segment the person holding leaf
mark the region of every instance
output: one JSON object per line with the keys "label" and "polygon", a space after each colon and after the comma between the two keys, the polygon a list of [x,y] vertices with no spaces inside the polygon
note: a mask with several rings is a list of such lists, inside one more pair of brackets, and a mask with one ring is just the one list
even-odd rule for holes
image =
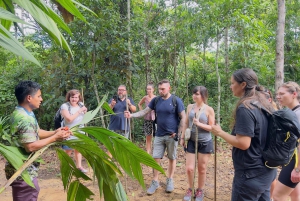
{"label": "person holding leaf", "polygon": [[[67,126],[65,127],[71,128],[81,122],[83,119],[84,114],[87,112],[87,108],[83,105],[82,101],[82,97],[78,89],[73,89],[69,91],[68,91],[66,95],[66,103],[62,104],[61,109],[61,114],[64,119],[62,124],[64,124],[61,126]],[[88,171],[82,167],[82,155],[76,150],[74,150],[74,154],[75,158],[76,166],[81,172],[85,173]],[[61,146],[69,156],[70,156],[73,149],[65,145]],[[78,139],[74,136],[72,136],[68,139]],[[83,125],[78,126],[83,128]]]}
{"label": "person holding leaf", "polygon": [[[194,196],[196,201],[202,201],[204,197],[204,193],[203,189],[205,184],[206,179],[206,175],[207,165],[210,157],[214,150],[213,145],[212,137],[210,132],[211,128],[215,121],[215,113],[213,108],[207,105],[208,93],[207,89],[203,86],[198,86],[193,89],[193,98],[194,104],[189,104],[187,108],[187,117],[183,126],[184,131],[189,128],[191,133],[190,138],[185,142],[185,131],[181,137],[180,144],[185,147],[186,155],[186,169],[189,187],[183,199],[185,201],[190,201],[193,195],[192,194],[194,182],[194,175],[196,159],[195,158],[195,154],[197,151],[198,162],[197,160],[198,174],[198,187],[196,191]],[[197,149],[195,152],[196,147],[196,143],[198,144]],[[198,132],[195,130],[198,129]]]}
{"label": "person holding leaf", "polygon": [[[38,109],[43,101],[41,93],[41,87],[38,83],[31,81],[21,81],[15,88],[15,94],[18,104],[11,116],[11,128],[12,142],[11,146],[18,147],[24,153],[28,153],[28,155],[33,152],[37,151],[45,146],[57,141],[61,141],[67,139],[71,133],[69,130],[64,130],[60,128],[54,131],[48,131],[40,129],[36,118],[32,110]],[[36,201],[40,190],[37,179],[39,167],[39,162],[35,161],[26,168],[29,175],[29,179],[31,179],[34,187],[30,186],[25,180],[27,179],[19,176],[11,183],[12,191],[13,201]],[[7,162],[5,166],[5,170],[6,178],[9,179],[13,176],[16,171],[13,165]]]}

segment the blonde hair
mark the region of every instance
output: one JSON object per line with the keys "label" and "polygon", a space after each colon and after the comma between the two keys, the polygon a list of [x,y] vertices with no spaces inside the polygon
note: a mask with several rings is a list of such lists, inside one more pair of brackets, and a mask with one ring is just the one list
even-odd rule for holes
{"label": "blonde hair", "polygon": [[287,89],[288,91],[288,92],[292,93],[296,92],[297,94],[297,99],[300,103],[300,87],[297,83],[292,81],[289,81],[284,83],[279,87],[283,87]]}

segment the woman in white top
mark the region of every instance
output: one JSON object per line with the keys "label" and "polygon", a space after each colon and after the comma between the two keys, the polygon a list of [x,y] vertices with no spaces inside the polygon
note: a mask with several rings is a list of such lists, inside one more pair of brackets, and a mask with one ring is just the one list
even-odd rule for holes
{"label": "woman in white top", "polygon": [[[151,150],[152,137],[154,130],[154,126],[153,122],[155,118],[155,113],[153,109],[152,111],[148,112],[144,117],[144,123],[143,127],[144,133],[146,137],[146,149],[148,154],[150,154]],[[142,104],[143,105],[145,102],[145,107],[147,107],[151,100],[156,97],[154,94],[154,85],[152,84],[148,84],[146,89],[147,93],[147,95],[142,98],[138,104],[139,108],[139,110],[143,110]]]}
{"label": "woman in white top", "polygon": [[[66,95],[66,99],[67,103],[64,103],[61,107],[61,114],[64,119],[63,124],[65,124],[61,126],[67,126],[65,127],[71,128],[81,122],[83,119],[84,114],[87,112],[87,108],[83,105],[82,101],[82,97],[79,91],[75,89],[69,91]],[[77,168],[84,173],[88,172],[82,166],[82,155],[76,150],[74,150],[75,159]],[[69,147],[64,145],[63,148],[68,155],[70,156],[73,149]],[[74,136],[69,139],[75,138]]]}

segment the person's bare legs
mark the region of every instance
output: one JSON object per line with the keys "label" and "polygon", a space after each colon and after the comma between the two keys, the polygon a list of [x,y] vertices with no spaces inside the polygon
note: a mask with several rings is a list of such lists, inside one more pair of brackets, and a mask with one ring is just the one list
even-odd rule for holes
{"label": "person's bare legs", "polygon": [[80,153],[76,150],[74,150],[75,159],[76,163],[76,167],[78,168],[82,168],[82,157],[81,153]]}
{"label": "person's bare legs", "polygon": [[276,179],[272,182],[270,190],[270,198],[273,199],[273,194],[274,190],[277,180]]}
{"label": "person's bare legs", "polygon": [[205,185],[206,177],[207,165],[210,158],[211,154],[206,154],[198,153],[198,187],[199,189],[203,189]]}
{"label": "person's bare legs", "polygon": [[71,158],[71,154],[73,150],[64,150]]}
{"label": "person's bare legs", "polygon": [[147,135],[146,138],[146,149],[148,154],[152,153],[151,152],[152,139],[152,135]]}
{"label": "person's bare legs", "polygon": [[186,155],[186,170],[188,182],[189,188],[193,189],[193,178],[194,174],[195,160],[195,155],[187,152]]}
{"label": "person's bare legs", "polygon": [[[153,170],[153,180],[158,181],[158,170],[154,169]],[[159,159],[155,158],[154,160],[159,164],[160,164],[161,159],[157,158]]]}
{"label": "person's bare legs", "polygon": [[277,181],[277,182],[274,189],[273,196],[273,200],[276,201],[283,201],[287,200],[288,197],[294,189],[295,188],[291,188],[283,184],[279,181]]}
{"label": "person's bare legs", "polygon": [[175,172],[176,166],[176,159],[169,159],[168,170],[168,178],[173,178]]}
{"label": "person's bare legs", "polygon": [[291,193],[290,195],[291,201],[300,201],[300,186],[298,183],[297,185]]}

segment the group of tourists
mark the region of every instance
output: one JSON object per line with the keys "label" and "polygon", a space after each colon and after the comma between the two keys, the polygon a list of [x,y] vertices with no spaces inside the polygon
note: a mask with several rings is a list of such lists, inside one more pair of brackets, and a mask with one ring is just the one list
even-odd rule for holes
{"label": "group of tourists", "polygon": [[[300,180],[300,165],[297,156],[293,156],[288,165],[283,166],[277,181],[277,169],[266,167],[262,154],[262,149],[265,145],[267,138],[268,118],[262,110],[252,105],[254,101],[259,102],[262,107],[271,111],[280,107],[286,107],[295,112],[299,122],[300,120],[300,86],[294,82],[287,82],[280,86],[276,93],[277,105],[269,90],[258,85],[258,78],[254,71],[248,68],[236,70],[232,75],[230,88],[233,95],[239,99],[233,112],[233,118],[231,135],[215,124],[215,113],[213,108],[207,105],[208,91],[205,86],[196,86],[192,92],[193,103],[188,105],[186,111],[182,99],[170,93],[171,87],[168,80],[161,80],[158,84],[158,96],[154,96],[155,86],[151,83],[146,86],[147,95],[138,102],[139,112],[133,100],[127,96],[127,90],[125,85],[119,85],[116,96],[109,100],[109,105],[116,114],[110,116],[109,129],[127,138],[130,138],[130,118],[144,117],[143,131],[146,137],[146,152],[151,153],[158,165],[164,156],[166,151],[168,159],[167,177],[165,182],[166,192],[170,193],[175,189],[173,179],[176,167],[177,150],[178,144],[184,147],[186,154],[187,190],[182,200],[189,201],[194,197],[196,201],[204,201],[204,190],[206,179],[207,164],[214,149],[212,134],[221,138],[233,146],[232,155],[234,170],[231,199],[233,201],[284,201],[290,196],[292,201],[300,200],[300,188],[297,184]],[[32,110],[39,108],[42,101],[40,85],[31,81],[22,81],[15,87],[15,94],[18,101],[18,105],[12,115],[12,126],[17,142],[17,146],[24,149],[28,152],[33,152],[53,142],[73,138],[71,132],[60,128],[54,131],[47,131],[40,129]],[[77,90],[70,90],[66,96],[66,101],[59,110],[63,118],[62,126],[72,127],[80,122],[87,110],[83,103],[81,93]],[[39,189],[36,177],[39,164],[34,162],[28,169],[30,175],[36,188],[29,187],[19,176],[12,184],[13,201],[37,200]],[[152,195],[160,186],[158,170],[153,170],[152,182],[147,190],[147,195]],[[88,172],[81,165],[82,155],[74,149],[74,154],[77,168],[83,172]],[[15,170],[8,162],[5,169],[7,178],[11,177]],[[198,182],[194,191],[194,179],[195,166],[198,170]],[[68,146],[62,146],[70,156],[72,150]]]}

